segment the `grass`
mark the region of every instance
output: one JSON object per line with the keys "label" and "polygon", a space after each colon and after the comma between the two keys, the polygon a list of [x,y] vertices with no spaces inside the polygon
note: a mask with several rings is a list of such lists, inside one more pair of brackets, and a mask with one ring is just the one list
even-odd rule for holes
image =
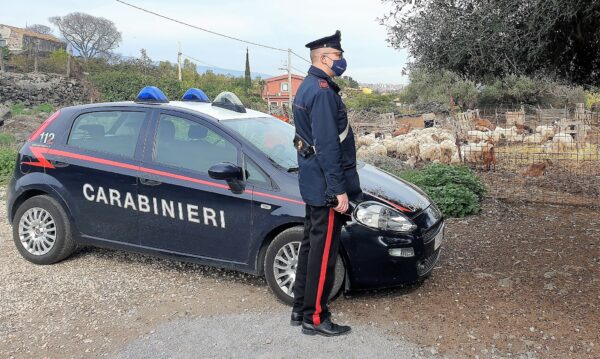
{"label": "grass", "polygon": [[16,139],[12,134],[6,133],[0,133],[0,146],[10,146],[15,144],[16,140]]}
{"label": "grass", "polygon": [[39,105],[35,106],[31,108],[27,108],[24,104],[19,102],[11,106],[11,112],[12,116],[23,115],[34,115],[40,113],[51,113],[55,111],[55,107],[49,103],[43,103]]}
{"label": "grass", "polygon": [[506,146],[500,146],[496,147],[498,160],[497,167],[507,170],[521,170],[526,166],[535,163],[543,162],[548,159],[554,162],[560,162],[562,167],[577,169],[581,167],[587,167],[591,163],[600,163],[600,149],[597,145],[588,143],[581,143],[578,148],[574,143],[570,148],[566,148],[559,151],[558,149],[552,152],[543,152],[541,145],[514,144]]}

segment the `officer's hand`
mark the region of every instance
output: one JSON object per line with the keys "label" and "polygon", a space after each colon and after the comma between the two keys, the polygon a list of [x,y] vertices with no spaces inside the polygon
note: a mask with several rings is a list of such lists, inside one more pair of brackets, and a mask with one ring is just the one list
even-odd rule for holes
{"label": "officer's hand", "polygon": [[349,205],[349,202],[348,197],[346,193],[342,193],[344,194],[337,195],[338,205],[333,210],[337,211],[341,213],[345,213],[348,209]]}

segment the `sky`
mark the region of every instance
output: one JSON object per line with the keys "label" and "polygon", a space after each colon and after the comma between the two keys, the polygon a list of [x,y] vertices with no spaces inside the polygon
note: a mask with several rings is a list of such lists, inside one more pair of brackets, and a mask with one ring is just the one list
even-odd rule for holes
{"label": "sky", "polygon": [[[125,0],[135,5],[194,25],[250,41],[285,49],[290,48],[305,58],[309,58],[309,50],[303,45],[320,37],[331,35],[338,29],[342,32],[342,44],[348,64],[346,74],[363,83],[381,83],[398,84],[407,83],[408,79],[401,74],[408,58],[407,51],[392,49],[386,41],[388,31],[376,19],[387,13],[390,5],[379,0],[230,0],[211,1],[201,0],[192,1],[172,0]],[[122,33],[122,41],[119,47],[114,51],[123,55],[137,57],[141,48],[146,49],[149,56],[155,61],[166,60],[176,62],[179,42],[183,53],[207,64],[229,69],[243,70],[245,65],[245,50],[249,47],[251,72],[279,75],[285,72],[279,69],[287,63],[287,52],[280,52],[241,43],[207,33],[145,13],[122,4],[114,0],[56,0],[50,1],[34,0],[13,2],[3,5],[0,14],[0,23],[21,27],[36,23],[51,26],[47,18],[51,16],[63,16],[71,12],[83,12],[111,20]],[[306,71],[309,65],[294,55],[292,62],[295,72]],[[54,34],[58,36],[58,30],[54,28]]]}

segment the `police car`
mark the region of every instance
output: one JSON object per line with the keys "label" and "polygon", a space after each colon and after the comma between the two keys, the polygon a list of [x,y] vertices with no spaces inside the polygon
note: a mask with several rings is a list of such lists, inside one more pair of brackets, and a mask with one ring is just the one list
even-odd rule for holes
{"label": "police car", "polygon": [[[180,101],[169,101],[158,88],[146,87],[134,102],[103,103],[62,108],[47,119],[20,150],[15,171],[7,190],[7,213],[12,224],[14,241],[21,255],[35,264],[52,264],[67,258],[79,244],[123,249],[191,261],[265,276],[275,296],[291,305],[297,257],[302,236],[305,207],[299,192],[297,176],[297,153],[293,145],[294,127],[267,114],[245,108],[233,93],[223,92],[211,102],[201,90],[189,89]],[[357,167],[365,201],[355,204],[342,233],[332,297],[341,291],[386,287],[417,281],[428,276],[437,263],[444,234],[444,221],[439,210],[420,189],[388,173],[360,161]]]}

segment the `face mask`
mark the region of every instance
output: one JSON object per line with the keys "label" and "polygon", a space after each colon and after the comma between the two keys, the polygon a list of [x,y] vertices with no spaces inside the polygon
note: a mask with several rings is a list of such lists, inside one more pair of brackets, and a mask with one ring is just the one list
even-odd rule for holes
{"label": "face mask", "polygon": [[342,75],[345,71],[347,67],[347,62],[345,58],[340,59],[336,60],[331,59],[333,62],[331,69],[335,75],[336,76],[338,77]]}

